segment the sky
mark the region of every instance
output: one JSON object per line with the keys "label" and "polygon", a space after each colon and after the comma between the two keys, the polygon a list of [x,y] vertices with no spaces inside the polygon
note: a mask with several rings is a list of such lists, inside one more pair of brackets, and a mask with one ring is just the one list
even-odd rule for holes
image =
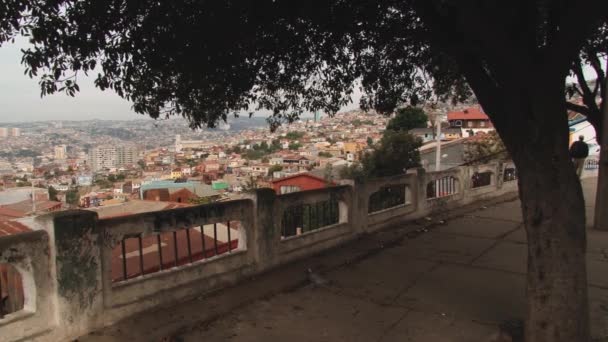
{"label": "sky", "polygon": [[[20,50],[28,46],[26,38],[19,38],[13,43],[7,43],[0,47],[0,122],[15,122],[57,120],[88,120],[92,119],[121,120],[144,119],[149,117],[137,114],[131,109],[131,103],[121,98],[110,90],[102,91],[94,87],[93,80],[96,74],[92,74],[88,77],[79,73],[79,81],[80,91],[74,98],[61,93],[40,97],[40,91],[37,78],[30,78],[24,74],[25,67],[20,63],[22,54]],[[348,110],[357,108],[360,95],[357,90],[352,104],[341,109]],[[255,115],[264,115],[264,113],[258,113]]]}
{"label": "sky", "polygon": [[93,86],[93,77],[79,77],[79,85],[81,90],[74,98],[61,93],[40,97],[40,90],[37,78],[30,78],[24,74],[25,67],[20,63],[22,54],[20,50],[27,47],[27,41],[22,38],[13,44],[7,43],[0,48],[0,122],[13,122],[55,120],[114,119],[138,119],[146,118],[131,111],[131,104],[111,91],[101,91]]}

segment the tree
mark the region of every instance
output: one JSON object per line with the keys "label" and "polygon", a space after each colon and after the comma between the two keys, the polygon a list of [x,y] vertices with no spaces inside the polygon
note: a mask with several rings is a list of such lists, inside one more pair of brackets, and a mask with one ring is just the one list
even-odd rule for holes
{"label": "tree", "polygon": [[421,140],[406,132],[387,130],[378,144],[376,145],[371,153],[366,153],[362,158],[361,162],[356,162],[340,171],[341,178],[348,179],[352,179],[358,182],[362,182],[367,179],[381,177],[398,175],[403,174],[409,169],[420,166],[420,158],[419,149],[422,144]]}
{"label": "tree", "polygon": [[273,139],[270,148],[272,152],[275,152],[282,149],[282,147],[279,139]]}
{"label": "tree", "polygon": [[[578,57],[572,64],[571,74],[577,81],[570,84],[567,89],[569,100],[566,104],[568,109],[585,115],[596,131],[596,141],[603,146],[605,138],[604,134],[606,109],[605,105],[606,93],[606,74],[608,70],[608,25],[604,24],[596,34],[587,40]],[[595,213],[594,229],[608,230],[608,213],[603,209],[608,201],[608,154],[602,152],[600,156]],[[591,67],[595,74],[595,79],[589,77],[584,71],[585,66]],[[604,58],[605,65],[601,65]],[[582,103],[578,103],[579,98]]]}
{"label": "tree", "polygon": [[292,131],[293,132],[289,132],[286,134],[286,138],[290,140],[297,140],[303,138],[305,134],[304,132],[300,132]]}
{"label": "tree", "polygon": [[66,203],[67,203],[74,206],[79,204],[80,195],[79,194],[78,189],[71,189],[66,192]]}
{"label": "tree", "polygon": [[97,87],[112,90],[133,102],[134,111],[157,118],[174,114],[189,118],[192,127],[214,126],[230,114],[253,107],[270,110],[269,125],[274,130],[280,123],[295,121],[304,110],[334,113],[349,100],[357,83],[363,92],[360,106],[388,114],[398,106],[439,99],[462,100],[472,91],[490,117],[518,169],[518,183],[528,241],[527,311],[526,342],[590,340],[585,258],[586,242],[583,192],[568,158],[565,78],[584,45],[608,20],[608,0],[458,1],[454,0],[320,1],[293,2],[284,0],[247,2],[229,1],[203,2],[118,0],[111,2],[63,0],[51,2],[40,0],[5,0],[0,18],[0,44],[20,33],[28,34],[33,46],[23,52],[27,75],[39,77],[42,95],[63,91],[72,96],[78,91],[77,72],[98,72]]}
{"label": "tree", "polygon": [[188,201],[190,204],[199,205],[212,203],[213,201],[211,197],[199,197],[195,198],[190,198]]}
{"label": "tree", "polygon": [[269,167],[268,176],[271,177],[274,173],[275,172],[281,171],[283,170],[283,166],[279,165],[273,165]]}
{"label": "tree", "polygon": [[318,153],[319,158],[320,157],[329,158],[333,157],[333,156],[330,152],[322,151]]}
{"label": "tree", "polygon": [[373,139],[370,137],[368,137],[366,141],[368,146],[369,147],[373,147]]}
{"label": "tree", "polygon": [[409,169],[420,166],[420,155],[418,150],[422,144],[421,140],[408,133],[401,131],[385,131],[383,136],[378,145],[373,152],[366,154],[362,159],[362,164],[365,175],[369,177],[382,177],[403,174]]}
{"label": "tree", "polygon": [[143,170],[147,169],[146,168],[146,164],[144,160],[138,160],[137,163],[139,167]]}
{"label": "tree", "polygon": [[243,191],[245,192],[249,192],[249,193],[253,192],[260,187],[258,183],[258,180],[252,176],[248,176],[250,177],[248,178],[243,186]]}
{"label": "tree", "polygon": [[464,142],[464,161],[469,164],[482,164],[487,163],[493,160],[504,160],[509,159],[508,153],[501,139],[495,131],[492,131],[485,134],[480,134],[471,138]]}
{"label": "tree", "polygon": [[[576,59],[572,63],[570,74],[576,81],[569,84],[567,88],[568,99],[566,105],[568,109],[585,115],[595,129],[598,143],[602,133],[602,123],[604,119],[602,112],[604,95],[606,91],[605,87],[606,77],[608,70],[608,34],[608,24],[605,24],[587,40]],[[596,78],[589,79],[589,75],[584,72],[584,66],[590,66]],[[578,103],[577,99],[581,99],[582,103]]]}
{"label": "tree", "polygon": [[324,179],[326,183],[326,186],[330,186],[332,185],[334,180],[333,167],[331,163],[327,163],[324,170]]}
{"label": "tree", "polygon": [[427,127],[428,118],[424,111],[420,108],[409,106],[397,109],[396,115],[389,122],[386,129],[389,130],[400,131],[398,130],[408,131],[414,128],[423,128]]}
{"label": "tree", "polygon": [[289,144],[288,147],[291,150],[296,150],[300,149],[302,145],[298,143],[293,142]]}
{"label": "tree", "polygon": [[58,201],[58,200],[57,196],[58,192],[53,186],[49,186],[48,188],[49,200],[54,201]]}

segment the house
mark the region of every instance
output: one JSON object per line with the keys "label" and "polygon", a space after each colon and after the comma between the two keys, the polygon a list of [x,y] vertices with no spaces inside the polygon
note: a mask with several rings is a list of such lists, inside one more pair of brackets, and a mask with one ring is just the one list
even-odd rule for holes
{"label": "house", "polygon": [[282,165],[283,163],[283,158],[279,157],[273,157],[275,158],[271,158],[269,162],[271,166],[272,165]]}
{"label": "house", "polygon": [[[432,128],[415,128],[407,132],[421,139],[423,144],[431,141],[435,140],[436,135],[436,131]],[[457,139],[462,137],[462,133],[460,128],[442,128],[441,133],[441,140],[452,140]]]}
{"label": "house", "polygon": [[252,175],[260,175],[265,176],[268,174],[269,168],[267,165],[259,164],[257,165],[253,165],[250,167]]}
{"label": "house", "polygon": [[182,171],[180,168],[176,168],[171,171],[170,179],[178,179],[182,177],[183,176]]}
{"label": "house", "polygon": [[288,155],[283,158],[284,163],[287,164],[292,164],[307,165],[311,165],[313,162],[307,158],[303,156],[295,155]]}
{"label": "house", "polygon": [[217,191],[213,190],[211,186],[203,183],[187,181],[185,182],[163,181],[154,181],[140,187],[140,198],[147,200],[158,201],[168,201],[177,202],[175,199],[181,195],[183,200],[187,201],[188,197],[187,193],[183,192],[176,195],[172,195],[182,189],[186,189],[198,197],[215,197],[220,195]]}
{"label": "house", "polygon": [[495,129],[488,116],[478,107],[471,107],[460,111],[449,112],[447,115],[448,122],[450,123],[450,127],[461,129],[462,136],[469,136],[477,134],[478,132],[482,132],[486,133]]}
{"label": "house", "polygon": [[[273,180],[270,182],[273,189],[277,194],[284,194],[293,192],[302,191],[325,188],[329,185],[326,180],[322,178],[309,173],[302,173],[278,179]],[[333,183],[329,184],[333,186]]]}
{"label": "house", "polygon": [[362,145],[356,142],[344,142],[343,145],[343,153],[346,154],[352,154],[356,155],[357,154],[365,148],[365,145]]}

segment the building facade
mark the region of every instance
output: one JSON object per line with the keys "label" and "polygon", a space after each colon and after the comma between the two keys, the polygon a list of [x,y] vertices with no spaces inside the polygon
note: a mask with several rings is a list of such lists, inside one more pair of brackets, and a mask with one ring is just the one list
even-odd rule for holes
{"label": "building facade", "polygon": [[136,163],[138,159],[138,151],[136,147],[132,146],[99,146],[92,149],[90,155],[90,166],[93,171],[99,171],[104,169],[108,169],[120,167],[127,165],[132,165]]}

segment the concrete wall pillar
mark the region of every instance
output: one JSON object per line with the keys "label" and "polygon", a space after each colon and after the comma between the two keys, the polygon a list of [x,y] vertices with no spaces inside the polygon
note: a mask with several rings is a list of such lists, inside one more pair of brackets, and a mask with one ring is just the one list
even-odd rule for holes
{"label": "concrete wall pillar", "polygon": [[276,260],[276,245],[280,240],[280,219],[279,214],[276,209],[276,194],[272,189],[266,188],[256,189],[256,192],[249,197],[254,201],[254,209],[253,219],[254,229],[252,229],[255,235],[249,238],[251,251],[258,266],[262,270],[271,267]]}
{"label": "concrete wall pillar", "polygon": [[83,210],[72,210],[52,214],[55,256],[55,264],[57,296],[57,308],[60,328],[64,337],[77,337],[95,328],[101,327],[103,322],[103,291],[101,265],[101,238],[97,225],[97,213]]}

